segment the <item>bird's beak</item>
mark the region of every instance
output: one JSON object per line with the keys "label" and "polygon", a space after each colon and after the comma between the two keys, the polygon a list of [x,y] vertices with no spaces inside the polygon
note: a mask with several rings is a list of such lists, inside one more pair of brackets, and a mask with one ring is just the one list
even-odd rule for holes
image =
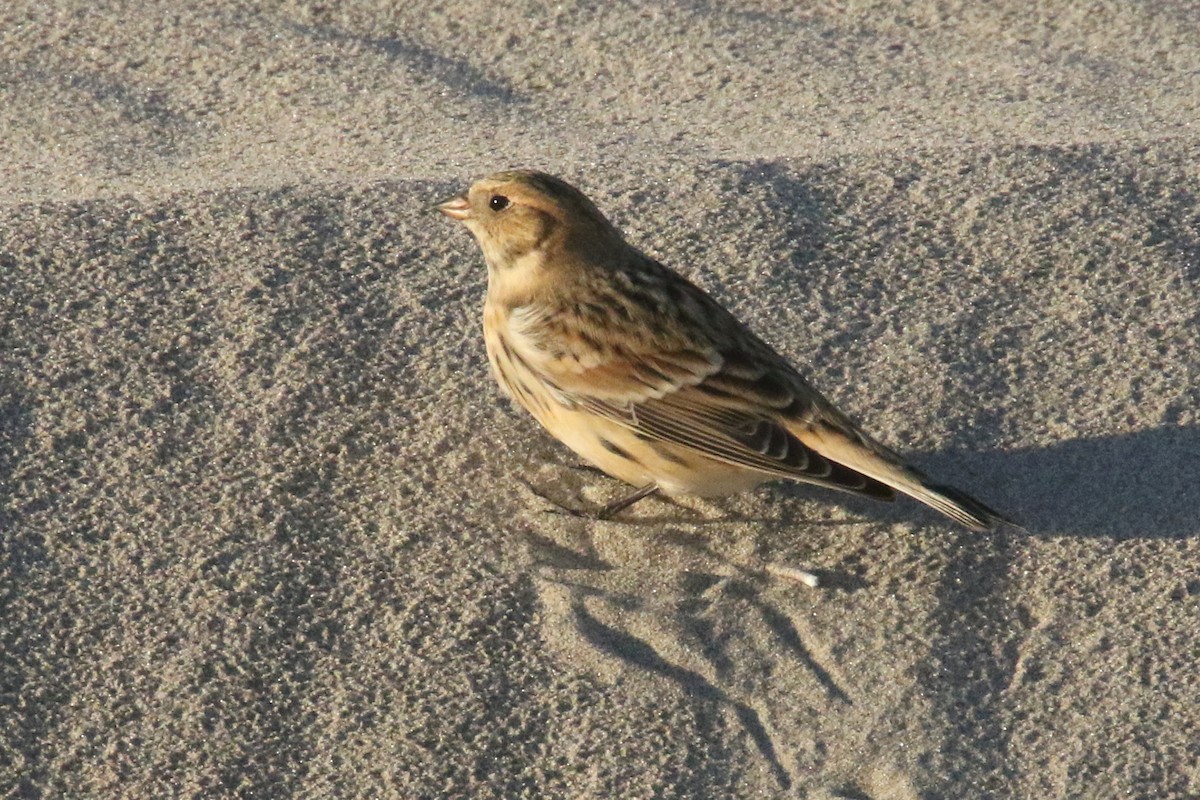
{"label": "bird's beak", "polygon": [[449,217],[460,221],[467,219],[470,215],[470,206],[466,192],[447,199],[436,206],[437,210]]}

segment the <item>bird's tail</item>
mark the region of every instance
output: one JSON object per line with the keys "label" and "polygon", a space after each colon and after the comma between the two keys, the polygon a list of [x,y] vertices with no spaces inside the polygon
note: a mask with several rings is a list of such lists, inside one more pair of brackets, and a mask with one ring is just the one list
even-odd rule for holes
{"label": "bird's tail", "polygon": [[[1016,525],[1012,521],[975,498],[962,491],[949,486],[923,482],[911,488],[898,485],[894,487],[974,531],[992,530],[1001,525]],[[912,470],[915,475],[921,477],[916,471]]]}
{"label": "bird's tail", "polygon": [[791,427],[792,434],[806,445],[828,459],[886,485],[923,503],[972,530],[987,531],[1002,525],[1020,526],[975,498],[953,487],[934,483],[919,471],[905,464],[899,456],[850,426],[846,429],[820,423]]}

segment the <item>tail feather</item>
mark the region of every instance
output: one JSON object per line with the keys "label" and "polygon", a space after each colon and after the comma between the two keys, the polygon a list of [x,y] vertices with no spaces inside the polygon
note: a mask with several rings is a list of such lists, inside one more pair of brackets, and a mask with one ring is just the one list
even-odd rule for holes
{"label": "tail feather", "polygon": [[981,531],[991,530],[1002,524],[1018,527],[1015,523],[968,494],[952,487],[933,483],[917,470],[907,465],[896,454],[861,435],[853,436],[831,425],[811,425],[790,427],[792,434],[808,447],[830,460],[918,500],[972,530]]}
{"label": "tail feather", "polygon": [[927,483],[922,483],[914,490],[898,487],[907,494],[971,529],[977,531],[991,530],[1002,524],[1015,524],[1010,520],[975,498],[962,491],[949,486]]}

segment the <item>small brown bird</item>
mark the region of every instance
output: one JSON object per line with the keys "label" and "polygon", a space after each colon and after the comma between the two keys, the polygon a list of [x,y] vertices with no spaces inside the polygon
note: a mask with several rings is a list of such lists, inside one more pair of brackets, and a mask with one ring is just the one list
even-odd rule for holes
{"label": "small brown bird", "polygon": [[484,335],[491,365],[498,383],[554,436],[603,471],[640,489],[602,508],[597,516],[605,519],[654,492],[711,496],[740,491],[771,479],[786,478],[889,501],[900,491],[977,531],[1009,521],[966,493],[934,482],[870,436],[815,389],[794,368],[703,290],[629,244],[586,196],[562,180],[540,172],[519,170],[495,173],[437,206],[441,212],[464,223],[480,243],[488,268],[488,288],[484,311]]}

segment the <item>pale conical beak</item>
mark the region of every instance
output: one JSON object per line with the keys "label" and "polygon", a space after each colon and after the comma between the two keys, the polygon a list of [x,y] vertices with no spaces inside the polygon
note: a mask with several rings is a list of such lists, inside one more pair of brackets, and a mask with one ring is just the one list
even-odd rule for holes
{"label": "pale conical beak", "polygon": [[467,219],[470,215],[470,205],[466,193],[455,196],[444,201],[437,205],[436,209],[447,216],[460,221]]}

